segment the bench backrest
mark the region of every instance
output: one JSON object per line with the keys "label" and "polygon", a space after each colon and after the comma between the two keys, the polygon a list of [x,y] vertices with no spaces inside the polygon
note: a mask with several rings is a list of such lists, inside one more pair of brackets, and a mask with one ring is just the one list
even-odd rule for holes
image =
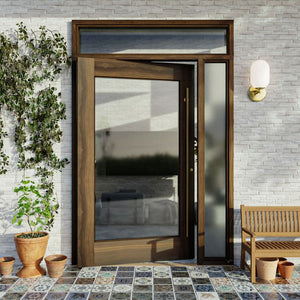
{"label": "bench backrest", "polygon": [[296,236],[300,236],[300,206],[247,206],[241,205],[241,223],[242,227],[247,229],[252,232],[258,233],[263,236],[265,233],[269,235]]}

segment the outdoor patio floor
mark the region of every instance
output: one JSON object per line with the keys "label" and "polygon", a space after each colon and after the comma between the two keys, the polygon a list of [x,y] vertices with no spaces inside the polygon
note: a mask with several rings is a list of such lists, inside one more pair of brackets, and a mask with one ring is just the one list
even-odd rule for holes
{"label": "outdoor patio floor", "polygon": [[79,268],[72,266],[67,266],[62,277],[57,279],[52,279],[47,276],[43,276],[37,279],[22,279],[15,276],[18,267],[14,269],[12,276],[3,276],[0,280],[0,299],[105,299],[109,300],[122,299],[134,300],[163,299],[246,299],[300,299],[300,268],[295,269],[291,280],[285,280],[278,277],[271,281],[258,281],[255,285],[249,281],[249,273],[242,271],[236,266],[204,266],[164,263],[159,265],[155,264],[140,264],[133,266],[111,266]]}

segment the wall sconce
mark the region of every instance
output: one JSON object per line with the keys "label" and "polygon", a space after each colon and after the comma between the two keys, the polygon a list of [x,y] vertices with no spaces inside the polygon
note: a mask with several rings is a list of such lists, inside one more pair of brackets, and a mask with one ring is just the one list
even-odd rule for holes
{"label": "wall sconce", "polygon": [[266,92],[265,88],[268,86],[270,78],[270,70],[269,66],[267,62],[263,60],[256,60],[258,61],[253,62],[251,66],[250,73],[250,81],[251,85],[248,91],[248,95],[251,100],[257,102],[261,101],[265,98],[266,94]]}

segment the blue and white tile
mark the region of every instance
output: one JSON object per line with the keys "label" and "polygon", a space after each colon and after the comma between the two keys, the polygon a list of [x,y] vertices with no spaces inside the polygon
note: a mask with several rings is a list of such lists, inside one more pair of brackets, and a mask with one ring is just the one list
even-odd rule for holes
{"label": "blue and white tile", "polygon": [[126,293],[131,292],[133,288],[132,285],[121,284],[119,285],[114,285],[113,288],[113,292],[118,293]]}
{"label": "blue and white tile", "polygon": [[92,290],[93,286],[94,285],[88,284],[87,285],[81,284],[74,284],[71,288],[71,292],[78,292],[83,293],[90,292]]}
{"label": "blue and white tile", "polygon": [[102,293],[111,292],[113,287],[113,285],[94,285],[92,289],[92,292],[97,292]]}
{"label": "blue and white tile", "polygon": [[294,293],[299,292],[299,291],[298,287],[288,284],[278,284],[277,286],[276,284],[276,289],[280,292],[290,293]]}
{"label": "blue and white tile", "polygon": [[135,278],[134,279],[134,284],[142,285],[146,285],[153,284],[153,278],[145,277],[141,278],[143,277],[137,278],[139,277]]}
{"label": "blue and white tile", "polygon": [[173,284],[176,285],[192,285],[193,283],[191,278],[179,277],[177,278],[173,278]]}
{"label": "blue and white tile", "polygon": [[111,271],[100,271],[97,276],[99,277],[106,278],[111,278],[116,276],[117,272]]}
{"label": "blue and white tile", "polygon": [[166,272],[170,273],[170,267],[166,266],[155,266],[154,268],[154,272]]}
{"label": "blue and white tile", "polygon": [[197,299],[202,300],[200,299],[213,300],[219,300],[218,294],[215,292],[197,292],[196,295],[197,295]]}
{"label": "blue and white tile", "polygon": [[81,270],[79,274],[78,275],[79,278],[96,278],[98,273],[98,271],[90,270],[83,270],[85,269]]}
{"label": "blue and white tile", "polygon": [[171,274],[168,272],[154,271],[154,277],[161,278],[166,278],[171,277]]}
{"label": "blue and white tile", "polygon": [[136,272],[152,272],[153,268],[149,266],[137,266],[135,269]]}
{"label": "blue and white tile", "polygon": [[190,277],[195,278],[207,278],[209,277],[208,274],[209,273],[196,271],[191,271],[190,273]]}

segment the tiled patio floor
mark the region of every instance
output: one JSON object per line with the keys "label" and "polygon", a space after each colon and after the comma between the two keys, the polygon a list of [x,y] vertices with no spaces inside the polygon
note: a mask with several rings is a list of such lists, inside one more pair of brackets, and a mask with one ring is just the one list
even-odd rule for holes
{"label": "tiled patio floor", "polygon": [[235,266],[203,266],[171,265],[166,263],[161,265],[147,265],[108,267],[110,266],[81,268],[67,266],[62,278],[54,279],[44,276],[37,279],[22,279],[15,276],[4,277],[0,278],[0,299],[105,299],[109,300],[122,299],[134,300],[163,299],[246,299],[300,299],[300,272],[294,271],[292,280],[284,280],[280,278],[265,282],[260,281],[253,285],[249,279],[249,273],[245,273]]}

